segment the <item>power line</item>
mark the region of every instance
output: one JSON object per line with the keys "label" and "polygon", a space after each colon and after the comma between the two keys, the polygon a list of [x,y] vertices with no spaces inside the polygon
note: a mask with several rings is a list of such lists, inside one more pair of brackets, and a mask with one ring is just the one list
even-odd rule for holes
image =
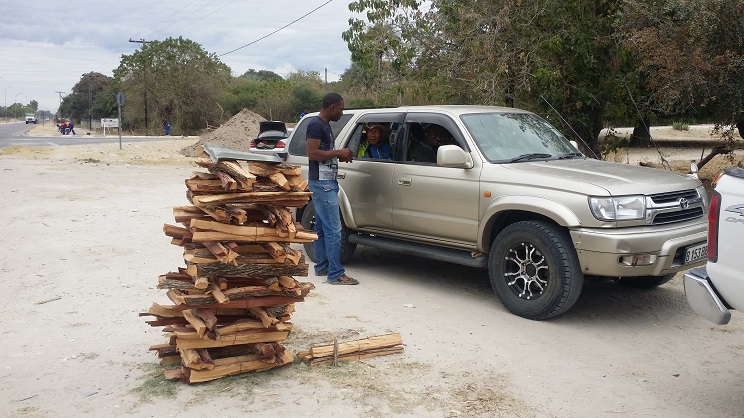
{"label": "power line", "polygon": [[233,0],[228,3],[203,16],[202,17],[187,24],[177,29],[179,31],[200,21],[207,17],[208,17],[217,12],[221,10],[238,0]]}
{"label": "power line", "polygon": [[280,28],[258,39],[240,47],[222,54],[218,55],[218,57],[221,57],[237,51],[246,47],[254,44],[282,30],[288,27],[318,10],[334,0],[329,0],[324,3],[311,11]]}

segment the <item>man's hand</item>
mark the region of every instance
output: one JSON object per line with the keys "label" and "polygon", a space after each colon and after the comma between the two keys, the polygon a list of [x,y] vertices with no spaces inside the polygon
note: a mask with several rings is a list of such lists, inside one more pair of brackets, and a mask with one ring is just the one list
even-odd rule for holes
{"label": "man's hand", "polygon": [[338,157],[339,161],[351,163],[353,159],[353,155],[350,149],[346,148],[342,149],[338,149]]}

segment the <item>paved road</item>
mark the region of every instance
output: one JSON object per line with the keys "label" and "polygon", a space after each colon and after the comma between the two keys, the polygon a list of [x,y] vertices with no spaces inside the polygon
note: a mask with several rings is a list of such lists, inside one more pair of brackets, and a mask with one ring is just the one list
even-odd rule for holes
{"label": "paved road", "polygon": [[[77,127],[78,135],[70,135],[64,136],[48,130],[41,133],[34,133],[34,129],[40,125],[28,125],[23,122],[12,122],[7,124],[0,124],[0,148],[12,146],[61,146],[82,144],[103,143],[118,143],[119,138],[117,134],[104,136],[100,134],[85,135],[86,131]],[[166,140],[174,139],[174,137],[158,136],[124,136],[121,141],[130,142],[136,142]]]}

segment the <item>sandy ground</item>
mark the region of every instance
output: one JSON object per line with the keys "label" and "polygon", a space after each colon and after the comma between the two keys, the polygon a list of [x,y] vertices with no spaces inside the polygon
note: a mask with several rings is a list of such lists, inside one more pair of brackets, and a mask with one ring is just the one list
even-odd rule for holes
{"label": "sandy ground", "polygon": [[[286,345],[296,351],[337,338],[342,341],[400,331],[406,346],[405,353],[347,364],[309,368],[299,362],[271,372],[240,376],[192,386],[163,381],[156,357],[147,347],[166,341],[159,328],[150,328],[139,315],[154,302],[168,303],[163,290],[156,289],[157,276],[183,266],[182,250],[161,233],[163,223],[173,223],[171,207],[186,204],[184,180],[196,167],[178,151],[196,141],[192,138],[154,142],[97,145],[6,150],[0,159],[1,220],[6,251],[0,262],[4,301],[0,308],[6,361],[0,371],[0,416],[53,417],[76,416],[199,417],[232,416],[445,417],[471,416],[542,417],[682,417],[743,416],[744,366],[738,361],[744,352],[744,315],[736,312],[727,326],[715,326],[694,314],[686,303],[680,275],[668,284],[650,291],[631,290],[611,283],[587,285],[576,305],[566,314],[550,321],[534,322],[509,314],[491,292],[486,271],[361,247],[346,270],[362,284],[350,287],[325,285],[320,278],[308,277],[317,287],[292,315],[295,328]],[[628,153],[627,160],[653,159],[653,154]],[[690,156],[679,150],[681,162]]]}

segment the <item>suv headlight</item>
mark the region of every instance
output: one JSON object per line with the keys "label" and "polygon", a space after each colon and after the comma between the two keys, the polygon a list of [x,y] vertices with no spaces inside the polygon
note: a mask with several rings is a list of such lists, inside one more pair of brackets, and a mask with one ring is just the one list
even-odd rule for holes
{"label": "suv headlight", "polygon": [[702,185],[695,188],[698,195],[701,199],[703,204],[703,208],[705,212],[706,211],[708,207],[709,202],[708,201],[708,197],[707,192],[704,186]]}
{"label": "suv headlight", "polygon": [[596,219],[604,221],[615,221],[644,219],[646,210],[645,199],[644,195],[632,195],[628,196],[604,197],[589,197],[590,210]]}

